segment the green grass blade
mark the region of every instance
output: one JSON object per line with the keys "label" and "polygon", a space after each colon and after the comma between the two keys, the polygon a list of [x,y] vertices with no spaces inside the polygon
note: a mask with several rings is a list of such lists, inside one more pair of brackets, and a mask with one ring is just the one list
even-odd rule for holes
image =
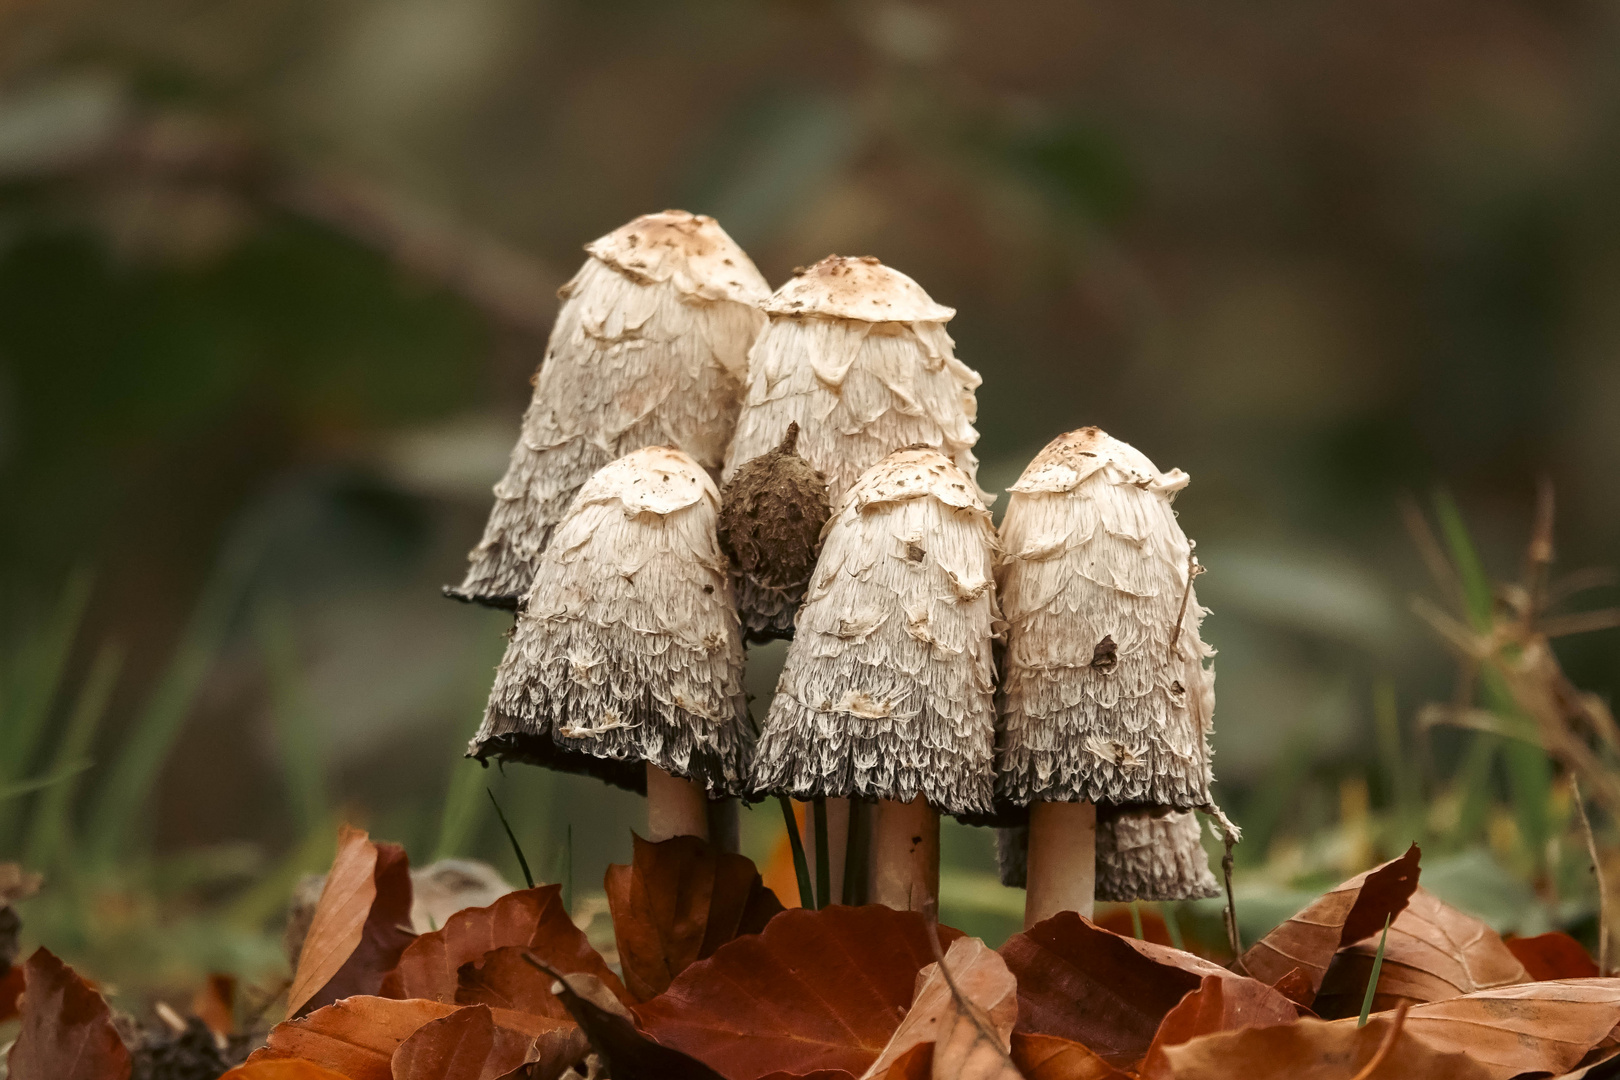
{"label": "green grass blade", "polygon": [[255,629],[262,652],[269,684],[271,711],[288,800],[300,835],[332,817],[323,742],[303,688],[303,679],[291,612],[286,602],[277,600],[265,604],[258,613]]}
{"label": "green grass blade", "polygon": [[486,787],[486,791],[490,801],[508,838],[517,860],[528,888],[535,888],[535,883],[530,868],[520,844],[506,818],[492,790]]}
{"label": "green grass blade", "polygon": [[1143,922],[1138,901],[1133,901],[1129,906],[1134,938],[1138,940],[1144,940],[1145,936]]}
{"label": "green grass blade", "polygon": [[90,768],[93,763],[86,758],[61,765],[44,776],[0,785],[0,802],[16,799],[65,782]]}
{"label": "green grass blade", "polygon": [[1375,955],[1363,1001],[1358,1023],[1358,1027],[1363,1027],[1367,1024],[1376,993],[1377,986],[1385,953],[1388,932],[1393,916],[1386,916],[1386,923]]}
{"label": "green grass blade", "polygon": [[786,796],[779,796],[778,800],[782,810],[793,859],[799,892],[801,907],[813,910],[815,906],[815,898],[805,851],[791,800]]}
{"label": "green grass blade", "polygon": [[265,534],[264,526],[257,524],[228,546],[205,587],[161,680],[146,703],[100,791],[87,831],[91,860],[98,865],[110,865],[126,852],[132,828],[144,820],[148,799],[205,679],[224,643],[229,626],[257,566]]}
{"label": "green grass blade", "polygon": [[1494,598],[1490,581],[1459,509],[1448,492],[1441,490],[1436,492],[1434,500],[1442,535],[1446,543],[1463,588],[1465,604],[1471,624],[1476,631],[1484,631],[1489,629],[1494,608]]}
{"label": "green grass blade", "polygon": [[484,788],[485,767],[469,759],[457,757],[452,768],[432,860],[452,858],[465,853],[472,837],[477,833],[483,818],[486,802],[477,798],[478,791]]}
{"label": "green grass blade", "polygon": [[812,811],[815,834],[816,882],[817,909],[827,907],[831,903],[830,892],[830,862],[826,804],[825,797],[816,795],[812,804]]}
{"label": "green grass blade", "polygon": [[[53,772],[60,772],[70,763],[88,758],[96,731],[100,726],[123,663],[123,650],[108,642],[100,648],[77,698],[57,751]],[[78,784],[72,779],[46,790],[35,806],[31,817],[27,856],[29,865],[41,869],[54,869],[57,857],[71,845],[73,829],[72,812]]]}
{"label": "green grass blade", "polygon": [[1424,840],[1424,820],[1419,775],[1410,763],[1401,736],[1398,704],[1393,680],[1383,676],[1375,683],[1373,700],[1376,735],[1384,782],[1389,794],[1394,812],[1395,823],[1400,832],[1395,838],[1399,847]]}
{"label": "green grass blade", "polygon": [[[91,591],[92,575],[82,570],[70,576],[61,596],[43,627],[27,638],[7,669],[7,692],[0,704],[0,784],[19,781],[34,768],[40,742],[60,690],[63,673],[77,635]],[[21,806],[15,803],[0,806],[0,849],[10,847],[19,825]]]}
{"label": "green grass blade", "polygon": [[1171,946],[1177,949],[1185,949],[1184,937],[1177,912],[1177,905],[1173,902],[1168,903],[1159,903],[1158,908],[1165,923]]}

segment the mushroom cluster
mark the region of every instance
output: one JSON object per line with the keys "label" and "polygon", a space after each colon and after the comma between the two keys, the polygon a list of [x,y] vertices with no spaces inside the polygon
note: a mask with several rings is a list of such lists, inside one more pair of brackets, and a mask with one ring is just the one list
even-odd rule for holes
{"label": "mushroom cluster", "polygon": [[[671,211],[642,218],[588,246],[592,258],[568,286],[518,446],[460,597],[519,608],[471,755],[581,772],[647,795],[651,836],[709,835],[716,810],[732,797],[812,800],[818,825],[818,901],[874,902],[921,911],[938,901],[939,815],[999,826],[1003,880],[1027,888],[1026,924],[1103,900],[1179,900],[1215,892],[1196,809],[1214,814],[1209,743],[1215,695],[1193,582],[1199,568],[1171,504],[1188,479],[1092,427],[1058,436],[1023,471],[998,532],[975,477],[975,373],[954,356],[945,324],[953,315],[910,278],[869,258],[827,257],[769,296],[752,264],[711,219]],[[785,665],[759,731],[750,722],[743,688],[744,642],[788,638]]]}

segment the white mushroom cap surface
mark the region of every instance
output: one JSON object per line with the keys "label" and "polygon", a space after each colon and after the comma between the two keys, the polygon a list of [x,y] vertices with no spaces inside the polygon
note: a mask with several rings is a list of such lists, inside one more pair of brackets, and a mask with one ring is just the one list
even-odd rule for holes
{"label": "white mushroom cap surface", "polygon": [[540,555],[584,481],[607,463],[643,446],[679,446],[707,470],[718,470],[732,437],[746,374],[748,350],[766,320],[759,306],[770,292],[753,263],[712,218],[677,210],[642,217],[586,246],[591,256],[560,293],[563,299],[506,474],[495,486],[495,504],[462,584],[449,595],[499,606],[513,606],[529,587]]}
{"label": "white mushroom cap surface", "polygon": [[710,476],[689,455],[667,446],[635,451],[599,470],[583,487],[545,552],[497,673],[483,724],[469,747],[469,756],[520,761],[589,774],[632,790],[645,790],[644,761],[702,783],[715,795],[740,791],[750,742],[742,682],[743,652],[726,567],[715,536],[719,496]]}
{"label": "white mushroom cap surface", "polygon": [[937,451],[923,446],[893,452],[865,473],[835,508],[824,533],[820,555],[756,752],[750,786],[756,795],[828,796],[911,801],[921,793],[940,812],[976,817],[991,812],[994,722],[992,642],[1001,625],[993,587],[994,529],[969,477]]}
{"label": "white mushroom cap surface", "polygon": [[[828,478],[829,497],[835,504],[863,472],[899,447],[922,444],[935,448],[973,480],[978,464],[971,451],[979,436],[973,425],[980,376],[956,357],[945,324],[954,310],[934,303],[915,281],[873,259],[829,256],[785,284],[765,305],[771,320],[750,353],[748,384],[735,438],[726,456],[725,477],[729,480],[744,463],[774,449],[791,421],[800,425],[797,453]],[[975,488],[976,495],[988,505],[991,496]]]}
{"label": "white mushroom cap surface", "polygon": [[1014,806],[1038,802],[1148,803],[1184,809],[1209,802],[1208,734],[1214,708],[1202,661],[1213,652],[1199,639],[1200,607],[1189,583],[1191,546],[1177,522],[1170,500],[1188,481],[1181,471],[1160,472],[1142,453],[1092,427],[1059,436],[1037,456],[1014,487],[1002,526],[998,589],[1009,628],[998,701],[1002,731],[997,766],[997,796]]}

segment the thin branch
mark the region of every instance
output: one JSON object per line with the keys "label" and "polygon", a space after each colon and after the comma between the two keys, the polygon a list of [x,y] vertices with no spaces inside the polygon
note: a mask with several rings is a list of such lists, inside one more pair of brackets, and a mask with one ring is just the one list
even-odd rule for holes
{"label": "thin branch", "polygon": [[1196,542],[1189,542],[1189,550],[1187,564],[1187,578],[1180,604],[1176,621],[1169,643],[1167,659],[1173,661],[1192,589],[1193,580],[1205,570],[1197,561],[1195,553]]}
{"label": "thin branch", "polygon": [[1620,626],[1620,608],[1609,608],[1553,617],[1540,621],[1535,630],[1547,638],[1554,638],[1602,630]]}
{"label": "thin branch", "polygon": [[1399,500],[1399,507],[1402,519],[1431,576],[1452,601],[1461,606],[1465,593],[1461,580],[1430,526],[1416,498],[1409,493],[1403,493]]}
{"label": "thin branch", "polygon": [[1007,1049],[1003,1048],[999,1037],[980,1014],[980,1010],[962,993],[949,970],[937,931],[937,906],[930,901],[924,914],[930,945],[938,967],[959,1010],[966,1014],[974,1026],[979,1037],[993,1046],[1014,1075],[1023,1076]]}
{"label": "thin branch", "polygon": [[1577,779],[1570,777],[1573,799],[1585,838],[1599,893],[1599,954],[1598,963],[1600,976],[1607,976],[1610,970],[1610,912],[1605,877],[1595,838]]}

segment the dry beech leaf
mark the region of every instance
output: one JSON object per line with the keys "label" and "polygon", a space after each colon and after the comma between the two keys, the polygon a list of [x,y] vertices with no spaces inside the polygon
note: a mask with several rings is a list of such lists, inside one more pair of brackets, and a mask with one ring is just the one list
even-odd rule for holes
{"label": "dry beech leaf", "polygon": [[132,1070],[132,1060],[112,1024],[110,1011],[104,999],[68,966],[43,947],[33,953],[23,967],[26,984],[20,1007],[21,1026],[7,1058],[11,1080],[127,1080]]}
{"label": "dry beech leaf", "polygon": [[1012,1035],[1011,1049],[1014,1062],[1026,1080],[1132,1080],[1131,1076],[1115,1068],[1088,1048],[1078,1043],[1055,1036],[1017,1032]]}
{"label": "dry beech leaf", "polygon": [[[881,1072],[873,1080],[933,1080],[935,1045],[930,1042],[923,1042],[912,1046],[897,1057]],[[781,1072],[771,1074],[761,1080],[853,1080],[849,1073],[842,1070],[823,1070],[801,1077]]]}
{"label": "dry beech leaf", "polygon": [[1596,977],[1601,975],[1597,965],[1583,945],[1567,934],[1555,931],[1528,938],[1510,938],[1505,940],[1505,945],[1524,966],[1530,979],[1537,981]]}
{"label": "dry beech leaf", "polygon": [[[1373,1010],[1384,1011],[1395,1008],[1402,1000],[1415,1004],[1438,1001],[1482,990],[1530,981],[1526,969],[1488,925],[1447,905],[1425,889],[1415,890],[1407,906],[1390,924]],[[1377,935],[1341,951],[1330,965],[1313,1004],[1316,1012],[1324,1018],[1359,1016],[1379,941]]]}
{"label": "dry beech leaf", "polygon": [[[1465,1052],[1498,1080],[1526,1072],[1564,1072],[1574,1067],[1592,1049],[1604,1041],[1620,1020],[1620,977],[1538,982],[1494,989],[1411,1008],[1406,1025],[1412,1035],[1437,1049]],[[1353,1019],[1336,1023],[1353,1025]]]}
{"label": "dry beech leaf", "polygon": [[1164,1050],[1174,1080],[1413,1080],[1488,1080],[1493,1074],[1463,1054],[1439,1051],[1402,1028],[1375,1069],[1364,1071],[1380,1052],[1395,1020],[1388,1014],[1372,1017],[1366,1027],[1356,1027],[1354,1022],[1303,1019],[1292,1024],[1220,1032],[1199,1037]]}
{"label": "dry beech leaf", "polygon": [[861,1080],[877,1080],[912,1049],[925,1043],[934,1046],[931,1068],[933,1077],[991,1077],[1007,1070],[1010,1037],[1018,1015],[1017,983],[1001,957],[977,938],[960,937],[951,944],[943,959],[958,990],[979,1015],[977,1019],[998,1036],[999,1046],[987,1045],[972,1017],[964,1014],[937,962],[921,969],[910,1008],[876,1061],[869,1068]]}
{"label": "dry beech leaf", "polygon": [[230,1070],[221,1076],[218,1080],[350,1080],[342,1074],[303,1059],[262,1059]]}
{"label": "dry beech leaf", "polygon": [[1300,1017],[1295,1004],[1271,987],[1249,978],[1230,979],[1207,975],[1198,989],[1190,993],[1165,1016],[1138,1070],[1142,1080],[1170,1080],[1171,1074],[1165,1052],[1168,1047],[1182,1044],[1196,1037],[1218,1032],[1293,1023]]}
{"label": "dry beech leaf", "polygon": [[1350,879],[1287,920],[1249,948],[1235,964],[1233,969],[1273,985],[1297,968],[1306,976],[1312,993],[1319,989],[1329,964],[1338,951],[1382,930],[1388,917],[1401,913],[1418,884],[1420,851],[1414,843],[1403,856]]}
{"label": "dry beech leaf", "polygon": [[18,1015],[18,1003],[25,985],[24,967],[12,965],[8,967],[0,977],[0,1024]]}
{"label": "dry beech leaf", "polygon": [[361,996],[347,998],[300,1018],[277,1025],[268,1036],[267,1045],[251,1054],[248,1064],[277,1059],[299,1058],[314,1062],[354,1080],[391,1080],[391,1057],[400,1044],[424,1024],[454,1012],[457,1006],[423,999],[398,1000],[379,997]]}
{"label": "dry beech leaf", "polygon": [[[875,1061],[899,1025],[913,997],[918,972],[934,960],[926,926],[921,914],[872,905],[857,907],[834,906],[818,911],[794,908],[772,919],[761,934],[742,937],[719,948],[713,956],[688,966],[663,995],[633,1008],[644,1030],[663,1045],[677,1048],[703,1061],[730,1080],[754,1080],[776,1071],[802,1075],[824,1070],[841,1070],[857,1077]],[[942,925],[938,930],[944,946],[962,935]]]}
{"label": "dry beech leaf", "polygon": [[622,984],[572,921],[561,900],[559,884],[511,892],[486,907],[465,909],[449,917],[439,930],[421,935],[406,948],[394,970],[383,980],[381,994],[392,998],[426,998],[447,1003],[457,1001],[461,967],[480,959],[493,950],[514,946],[529,950],[555,970],[567,973],[580,972],[593,974],[622,998],[626,997]]}
{"label": "dry beech leaf", "polygon": [[382,980],[414,937],[409,928],[412,897],[408,861],[398,845],[373,843],[366,832],[344,825],[339,832],[338,850],[311,921],[288,996],[288,1017],[298,1016],[345,997],[376,993]]}
{"label": "dry beech leaf", "polygon": [[557,994],[606,1065],[606,1074],[616,1080],[721,1080],[720,1075],[703,1062],[679,1050],[658,1044],[638,1029],[633,1016],[620,999],[592,974],[560,974]]}
{"label": "dry beech leaf", "polygon": [[1302,969],[1296,967],[1272,984],[1274,989],[1304,1010],[1308,1010],[1314,996],[1310,978]]}
{"label": "dry beech leaf", "polygon": [[234,1010],[237,984],[235,977],[225,974],[215,973],[208,976],[203,986],[192,999],[191,1013],[203,1021],[213,1033],[226,1038],[235,1032]]}
{"label": "dry beech leaf", "polygon": [[489,951],[479,960],[463,965],[459,970],[456,1003],[466,1005],[481,1004],[560,1019],[570,1019],[568,1009],[551,990],[554,980],[524,960],[525,946],[509,946]]}
{"label": "dry beech leaf", "polygon": [[1020,1005],[1018,1029],[1023,1032],[1053,1035],[1085,1045],[1118,1069],[1130,1068],[1146,1053],[1164,1017],[1207,976],[1240,978],[1232,973],[1198,957],[1171,948],[1138,941],[1106,931],[1071,911],[1059,914],[1009,938],[1000,951],[1017,980]]}
{"label": "dry beech leaf", "polygon": [[555,1080],[567,1068],[584,1057],[588,1043],[576,1023],[495,1010],[481,1005],[461,1009],[422,1025],[399,1045],[392,1057],[392,1080],[499,1080],[533,1063],[534,1069],[526,1074],[536,1080]]}
{"label": "dry beech leaf", "polygon": [[633,999],[644,1002],[662,992],[687,965],[712,955],[719,946],[742,935],[759,933],[770,918],[784,909],[774,893],[766,888],[752,860],[739,854],[719,852],[698,837],[680,836],[655,844],[633,834],[633,864],[609,866],[605,886],[626,986]]}

